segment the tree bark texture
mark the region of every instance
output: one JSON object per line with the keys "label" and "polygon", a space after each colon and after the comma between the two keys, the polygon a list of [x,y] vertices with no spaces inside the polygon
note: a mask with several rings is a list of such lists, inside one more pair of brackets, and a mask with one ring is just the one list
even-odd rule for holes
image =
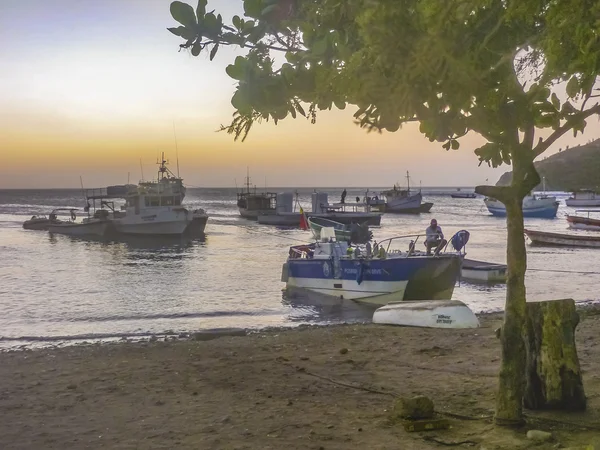
{"label": "tree bark texture", "polygon": [[526,361],[525,343],[526,329],[526,292],[524,280],[526,268],[526,255],[522,206],[522,198],[516,195],[510,199],[506,199],[507,219],[507,289],[504,318],[501,334],[501,345],[502,361],[499,376],[499,382],[496,400],[496,407],[495,422],[501,425],[513,426],[522,423],[522,414]]}
{"label": "tree bark texture", "polygon": [[575,341],[575,329],[580,320],[575,308],[575,302],[571,299],[550,301],[528,303],[526,308],[527,312],[527,326],[528,330],[527,351],[526,390],[524,400],[526,407],[532,409],[562,409],[576,411],[586,410],[586,401]]}

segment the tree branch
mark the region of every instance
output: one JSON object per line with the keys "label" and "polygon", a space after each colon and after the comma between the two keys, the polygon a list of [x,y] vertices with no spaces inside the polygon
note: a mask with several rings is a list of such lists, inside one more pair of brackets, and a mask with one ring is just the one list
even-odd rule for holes
{"label": "tree branch", "polygon": [[475,187],[475,192],[482,195],[496,199],[504,203],[504,201],[514,195],[512,187],[506,186],[493,186],[481,185]]}
{"label": "tree branch", "polygon": [[575,120],[584,119],[589,117],[595,114],[600,114],[600,104],[596,104],[595,106],[587,110],[575,115],[570,118],[561,126],[557,129],[544,141],[540,140],[538,144],[533,148],[534,158],[535,158],[545,151],[557,140],[561,137],[568,131],[572,129],[573,123]]}

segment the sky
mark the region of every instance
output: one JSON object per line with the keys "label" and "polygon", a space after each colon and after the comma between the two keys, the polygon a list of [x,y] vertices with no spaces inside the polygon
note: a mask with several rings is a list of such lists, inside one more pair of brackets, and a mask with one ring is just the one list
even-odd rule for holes
{"label": "sky", "polygon": [[[131,182],[155,176],[157,156],[164,151],[174,171],[178,154],[181,175],[188,186],[227,187],[242,183],[247,167],[257,185],[309,187],[341,186],[384,187],[403,180],[409,170],[413,182],[428,186],[470,186],[495,181],[509,166],[496,169],[479,166],[473,150],[484,142],[477,135],[464,138],[458,151],[448,151],[424,138],[413,123],[394,133],[367,133],[352,123],[353,108],[320,112],[315,126],[303,119],[286,119],[277,125],[266,123],[255,126],[244,143],[234,141],[231,135],[216,131],[221,124],[229,124],[234,110],[230,102],[236,84],[224,71],[241,49],[221,49],[212,63],[204,53],[194,59],[187,51],[178,52],[179,39],[165,29],[177,25],[169,14],[170,0],[0,0],[0,150],[4,159],[0,167],[0,188],[51,188],[80,186],[80,176],[86,188]],[[600,125],[594,120],[589,123],[584,136],[564,136],[544,155],[600,137]],[[226,18],[241,11],[242,0],[214,0],[208,3]]]}

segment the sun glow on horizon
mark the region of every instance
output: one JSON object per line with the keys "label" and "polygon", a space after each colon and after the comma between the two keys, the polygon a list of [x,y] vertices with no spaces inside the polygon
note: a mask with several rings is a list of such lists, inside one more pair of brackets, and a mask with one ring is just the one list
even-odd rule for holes
{"label": "sun glow on horizon", "polygon": [[[141,158],[146,174],[154,173],[153,163],[163,150],[171,161],[175,161],[175,126],[181,171],[186,183],[196,186],[218,187],[233,186],[242,179],[248,165],[255,179],[266,179],[271,186],[386,186],[402,179],[406,169],[425,185],[447,186],[480,184],[487,178],[494,182],[509,166],[493,169],[479,166],[473,150],[484,141],[475,135],[461,140],[461,150],[448,152],[423,138],[415,124],[408,125],[396,133],[369,134],[352,124],[352,109],[320,112],[315,126],[302,119],[286,119],[276,126],[270,122],[254,126],[246,142],[234,142],[231,135],[215,132],[221,124],[229,124],[233,110],[230,101],[236,83],[225,74],[225,66],[233,60],[236,50],[223,48],[212,63],[206,55],[198,58],[177,50],[178,40],[165,29],[173,24],[169,12],[170,0],[107,0],[100,2],[26,0],[0,3],[0,56],[4,64],[0,76],[0,146],[4,158],[0,173],[0,188],[47,187],[78,187],[81,175],[89,186],[101,186],[124,182],[128,177],[138,180]],[[555,148],[584,143],[600,135],[599,127],[595,121],[589,125],[585,135],[577,138],[565,137],[555,144]],[[211,3],[225,15],[237,13],[241,3],[232,0]]]}

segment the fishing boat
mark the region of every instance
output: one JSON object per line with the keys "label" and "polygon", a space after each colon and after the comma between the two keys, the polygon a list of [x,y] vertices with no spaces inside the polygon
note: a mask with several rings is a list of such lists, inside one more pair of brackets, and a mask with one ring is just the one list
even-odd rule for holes
{"label": "fishing boat", "polygon": [[[551,196],[538,195],[534,194],[524,198],[522,205],[523,211],[523,217],[528,218],[546,218],[551,219],[556,217],[559,204],[555,197]],[[495,199],[487,197],[484,202],[488,210],[492,215],[500,217],[506,217],[506,208],[504,204]]]}
{"label": "fishing boat", "polygon": [[429,212],[434,203],[422,203],[422,194],[420,190],[416,193],[412,192],[410,188],[410,178],[408,170],[407,173],[407,189],[402,189],[396,184],[394,184],[393,188],[380,193],[386,200],[371,201],[372,204],[377,206],[387,213],[402,213],[415,214]]}
{"label": "fishing boat", "polygon": [[456,192],[455,192],[451,194],[451,198],[470,199],[476,198],[476,194],[471,192],[465,192],[460,190],[462,189],[458,188],[457,188]]}
{"label": "fishing boat", "polygon": [[569,234],[546,232],[534,230],[529,230],[525,229],[524,232],[534,245],[569,247],[577,247],[600,248],[600,236],[593,236],[581,234]]}
{"label": "fishing boat", "polygon": [[600,231],[600,219],[596,218],[591,218],[590,215],[592,213],[600,213],[600,210],[592,210],[585,209],[581,210],[576,210],[574,214],[581,213],[587,213],[587,217],[576,215],[567,215],[566,218],[570,228],[594,231]]}
{"label": "fishing boat", "polygon": [[585,189],[581,189],[573,192],[571,197],[565,200],[566,205],[570,207],[587,206],[595,207],[600,205],[600,195],[593,190]]}
{"label": "fishing boat", "polygon": [[[168,236],[180,235],[192,227],[197,232],[203,232],[208,218],[204,210],[189,211],[182,203],[186,193],[182,178],[173,174],[167,166],[168,163],[162,153],[156,180],[148,181],[143,180],[136,185],[109,186],[105,189],[93,189],[87,191],[86,198],[94,202],[94,209],[96,200],[100,201],[102,207],[107,206],[111,211],[111,221],[115,231],[120,234],[131,235],[151,236],[155,235]],[[125,199],[125,204],[119,209],[115,208],[111,199],[120,198]]]}
{"label": "fishing boat", "polygon": [[61,234],[73,236],[104,236],[110,224],[107,215],[101,214],[97,214],[93,217],[86,217],[80,222],[76,221],[77,217],[76,213],[78,209],[72,208],[62,208],[54,210],[51,214],[51,216],[63,212],[69,212],[69,220],[58,220],[48,225],[48,231],[51,233]]}
{"label": "fishing boat", "polygon": [[[327,219],[342,224],[347,225],[356,224],[374,226],[380,226],[383,213],[372,211],[370,205],[366,202],[349,202],[329,203],[327,192],[314,191],[311,195],[312,211],[303,212],[308,219],[312,218]],[[286,227],[299,227],[302,213],[294,210],[293,198],[291,193],[278,193],[276,199],[276,210],[274,214],[269,214],[259,215],[258,220],[258,224],[272,225]]]}
{"label": "fishing boat", "polygon": [[470,308],[462,302],[457,300],[429,300],[425,301],[411,301],[393,302],[376,310],[373,315],[373,323],[395,325],[434,328],[463,329],[468,328],[476,328],[480,326],[478,319]]}
{"label": "fishing boat", "polygon": [[372,238],[372,232],[370,232],[367,225],[352,224],[348,225],[333,221],[328,219],[316,217],[308,218],[308,224],[316,240],[320,240],[321,236],[321,228],[334,228],[335,237],[337,241],[349,241],[355,243],[365,243]]}
{"label": "fishing boat", "polygon": [[257,220],[260,215],[276,214],[276,200],[277,194],[270,192],[257,192],[257,188],[255,185],[252,189],[249,175],[249,171],[247,168],[247,175],[244,182],[245,190],[243,189],[237,193],[237,203],[238,210],[241,216],[247,219],[253,220]]}
{"label": "fishing boat", "polygon": [[[344,241],[336,241],[334,229],[321,228],[321,240],[311,244],[290,247],[288,258],[282,269],[282,281],[286,283],[286,295],[309,293],[350,300],[369,305],[382,306],[394,301],[411,300],[450,300],[456,283],[459,278],[462,258],[461,252],[468,239],[468,233],[457,233],[451,240],[455,251],[446,251],[432,256],[414,249],[420,236],[416,235],[395,237],[383,241],[373,246],[371,254],[368,246],[353,246]],[[394,247],[403,240],[409,240],[407,251]]]}
{"label": "fishing boat", "polygon": [[507,265],[467,259],[463,259],[461,271],[461,279],[472,282],[491,283],[501,283],[506,281],[507,269]]}

